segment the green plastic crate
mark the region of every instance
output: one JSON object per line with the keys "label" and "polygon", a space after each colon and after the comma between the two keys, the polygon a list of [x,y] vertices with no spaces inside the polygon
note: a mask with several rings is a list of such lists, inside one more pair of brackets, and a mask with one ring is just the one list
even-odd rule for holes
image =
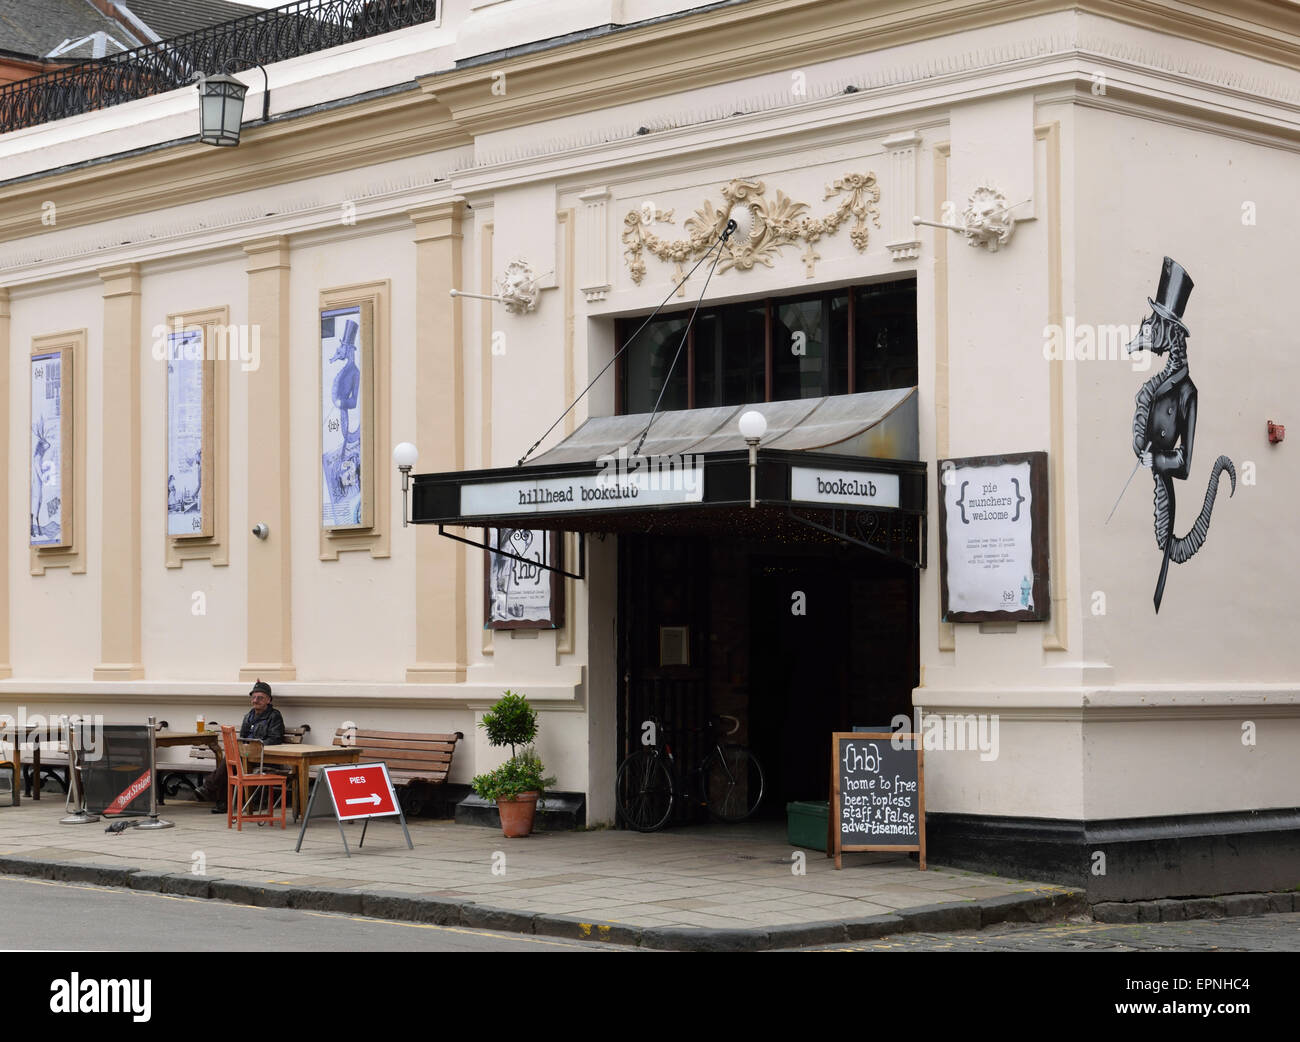
{"label": "green plastic crate", "polygon": [[829,802],[792,802],[787,804],[787,817],[788,841],[792,845],[816,850],[825,853],[826,846],[829,812]]}

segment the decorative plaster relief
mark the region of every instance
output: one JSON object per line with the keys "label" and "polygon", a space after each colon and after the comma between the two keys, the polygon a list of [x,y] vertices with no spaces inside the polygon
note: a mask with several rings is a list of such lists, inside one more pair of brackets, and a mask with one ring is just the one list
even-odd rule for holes
{"label": "decorative plaster relief", "polygon": [[1005,194],[990,185],[982,184],[975,188],[962,215],[965,235],[969,246],[983,246],[990,252],[995,252],[1009,241],[1014,231],[1016,222],[1010,212],[1016,204],[1008,205]]}
{"label": "decorative plaster relief", "polygon": [[889,151],[892,187],[887,214],[889,240],[886,244],[894,261],[916,260],[920,254],[921,243],[911,222],[916,211],[917,153],[922,138],[916,131],[910,131],[884,138],[883,144]]}
{"label": "decorative plaster relief", "polygon": [[611,283],[608,260],[609,250],[609,240],[608,213],[611,194],[608,188],[602,187],[580,194],[580,226],[583,265],[581,289],[587,302],[592,303],[606,299]]}
{"label": "decorative plaster relief", "polygon": [[656,222],[672,223],[672,211],[634,210],[627,213],[621,238],[626,247],[624,253],[632,280],[639,285],[647,272],[643,253],[647,251],[664,262],[677,265],[674,282],[682,283],[681,264],[704,256],[723,233],[732,207],[747,202],[754,214],[754,228],[747,242],[734,237],[725,244],[718,266],[719,273],[732,269],[751,270],[757,262],[771,268],[781,248],[801,242],[808,244],[803,257],[807,277],[813,278],[818,257],[812,246],[824,236],[833,235],[850,216],[855,218],[848,237],[859,253],[866,250],[869,238],[868,221],[881,228],[878,205],[881,195],[874,173],[848,174],[827,185],[824,200],[842,196],[838,206],[820,219],[805,214],[810,204],[793,200],[778,188],[774,199],[767,199],[764,181],[735,178],[720,189],[726,206],[716,208],[708,199],[685,224],[689,239],[665,240],[649,229]]}
{"label": "decorative plaster relief", "polygon": [[520,259],[514,259],[507,264],[504,275],[497,283],[498,297],[505,306],[509,313],[519,315],[534,312],[540,295],[539,278],[528,263]]}

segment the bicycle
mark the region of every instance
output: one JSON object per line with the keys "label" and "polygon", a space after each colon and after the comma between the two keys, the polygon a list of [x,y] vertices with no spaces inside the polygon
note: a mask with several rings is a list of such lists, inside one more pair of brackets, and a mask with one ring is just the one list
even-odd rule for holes
{"label": "bicycle", "polygon": [[[640,833],[660,830],[668,822],[676,798],[699,800],[715,821],[736,823],[746,820],[757,810],[764,794],[764,777],[760,763],[748,749],[736,744],[723,744],[714,736],[715,724],[711,716],[703,729],[692,729],[692,733],[707,732],[709,749],[690,773],[699,779],[698,795],[678,787],[678,765],[670,743],[659,744],[660,731],[667,733],[659,719],[651,716],[653,742],[626,757],[619,766],[616,778],[616,804],[621,820]],[[724,715],[717,718],[731,722],[731,728],[720,736],[727,737],[739,730],[739,718]]]}

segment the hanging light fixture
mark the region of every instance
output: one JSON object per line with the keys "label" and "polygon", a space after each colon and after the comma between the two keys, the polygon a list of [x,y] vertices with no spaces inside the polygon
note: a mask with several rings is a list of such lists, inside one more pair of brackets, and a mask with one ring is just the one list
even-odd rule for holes
{"label": "hanging light fixture", "polygon": [[[239,145],[245,95],[248,88],[243,82],[223,71],[214,74],[200,77],[198,87],[200,94],[200,141],[209,145],[231,147]],[[269,81],[264,67],[255,62],[264,74],[263,110],[262,122],[269,120]]]}

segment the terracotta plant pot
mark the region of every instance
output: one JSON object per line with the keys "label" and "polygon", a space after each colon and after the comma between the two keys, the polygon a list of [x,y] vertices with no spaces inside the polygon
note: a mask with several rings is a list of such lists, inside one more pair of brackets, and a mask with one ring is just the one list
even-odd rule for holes
{"label": "terracotta plant pot", "polygon": [[506,838],[518,838],[528,836],[532,831],[539,792],[520,793],[519,797],[512,800],[498,799],[497,803],[503,833]]}

